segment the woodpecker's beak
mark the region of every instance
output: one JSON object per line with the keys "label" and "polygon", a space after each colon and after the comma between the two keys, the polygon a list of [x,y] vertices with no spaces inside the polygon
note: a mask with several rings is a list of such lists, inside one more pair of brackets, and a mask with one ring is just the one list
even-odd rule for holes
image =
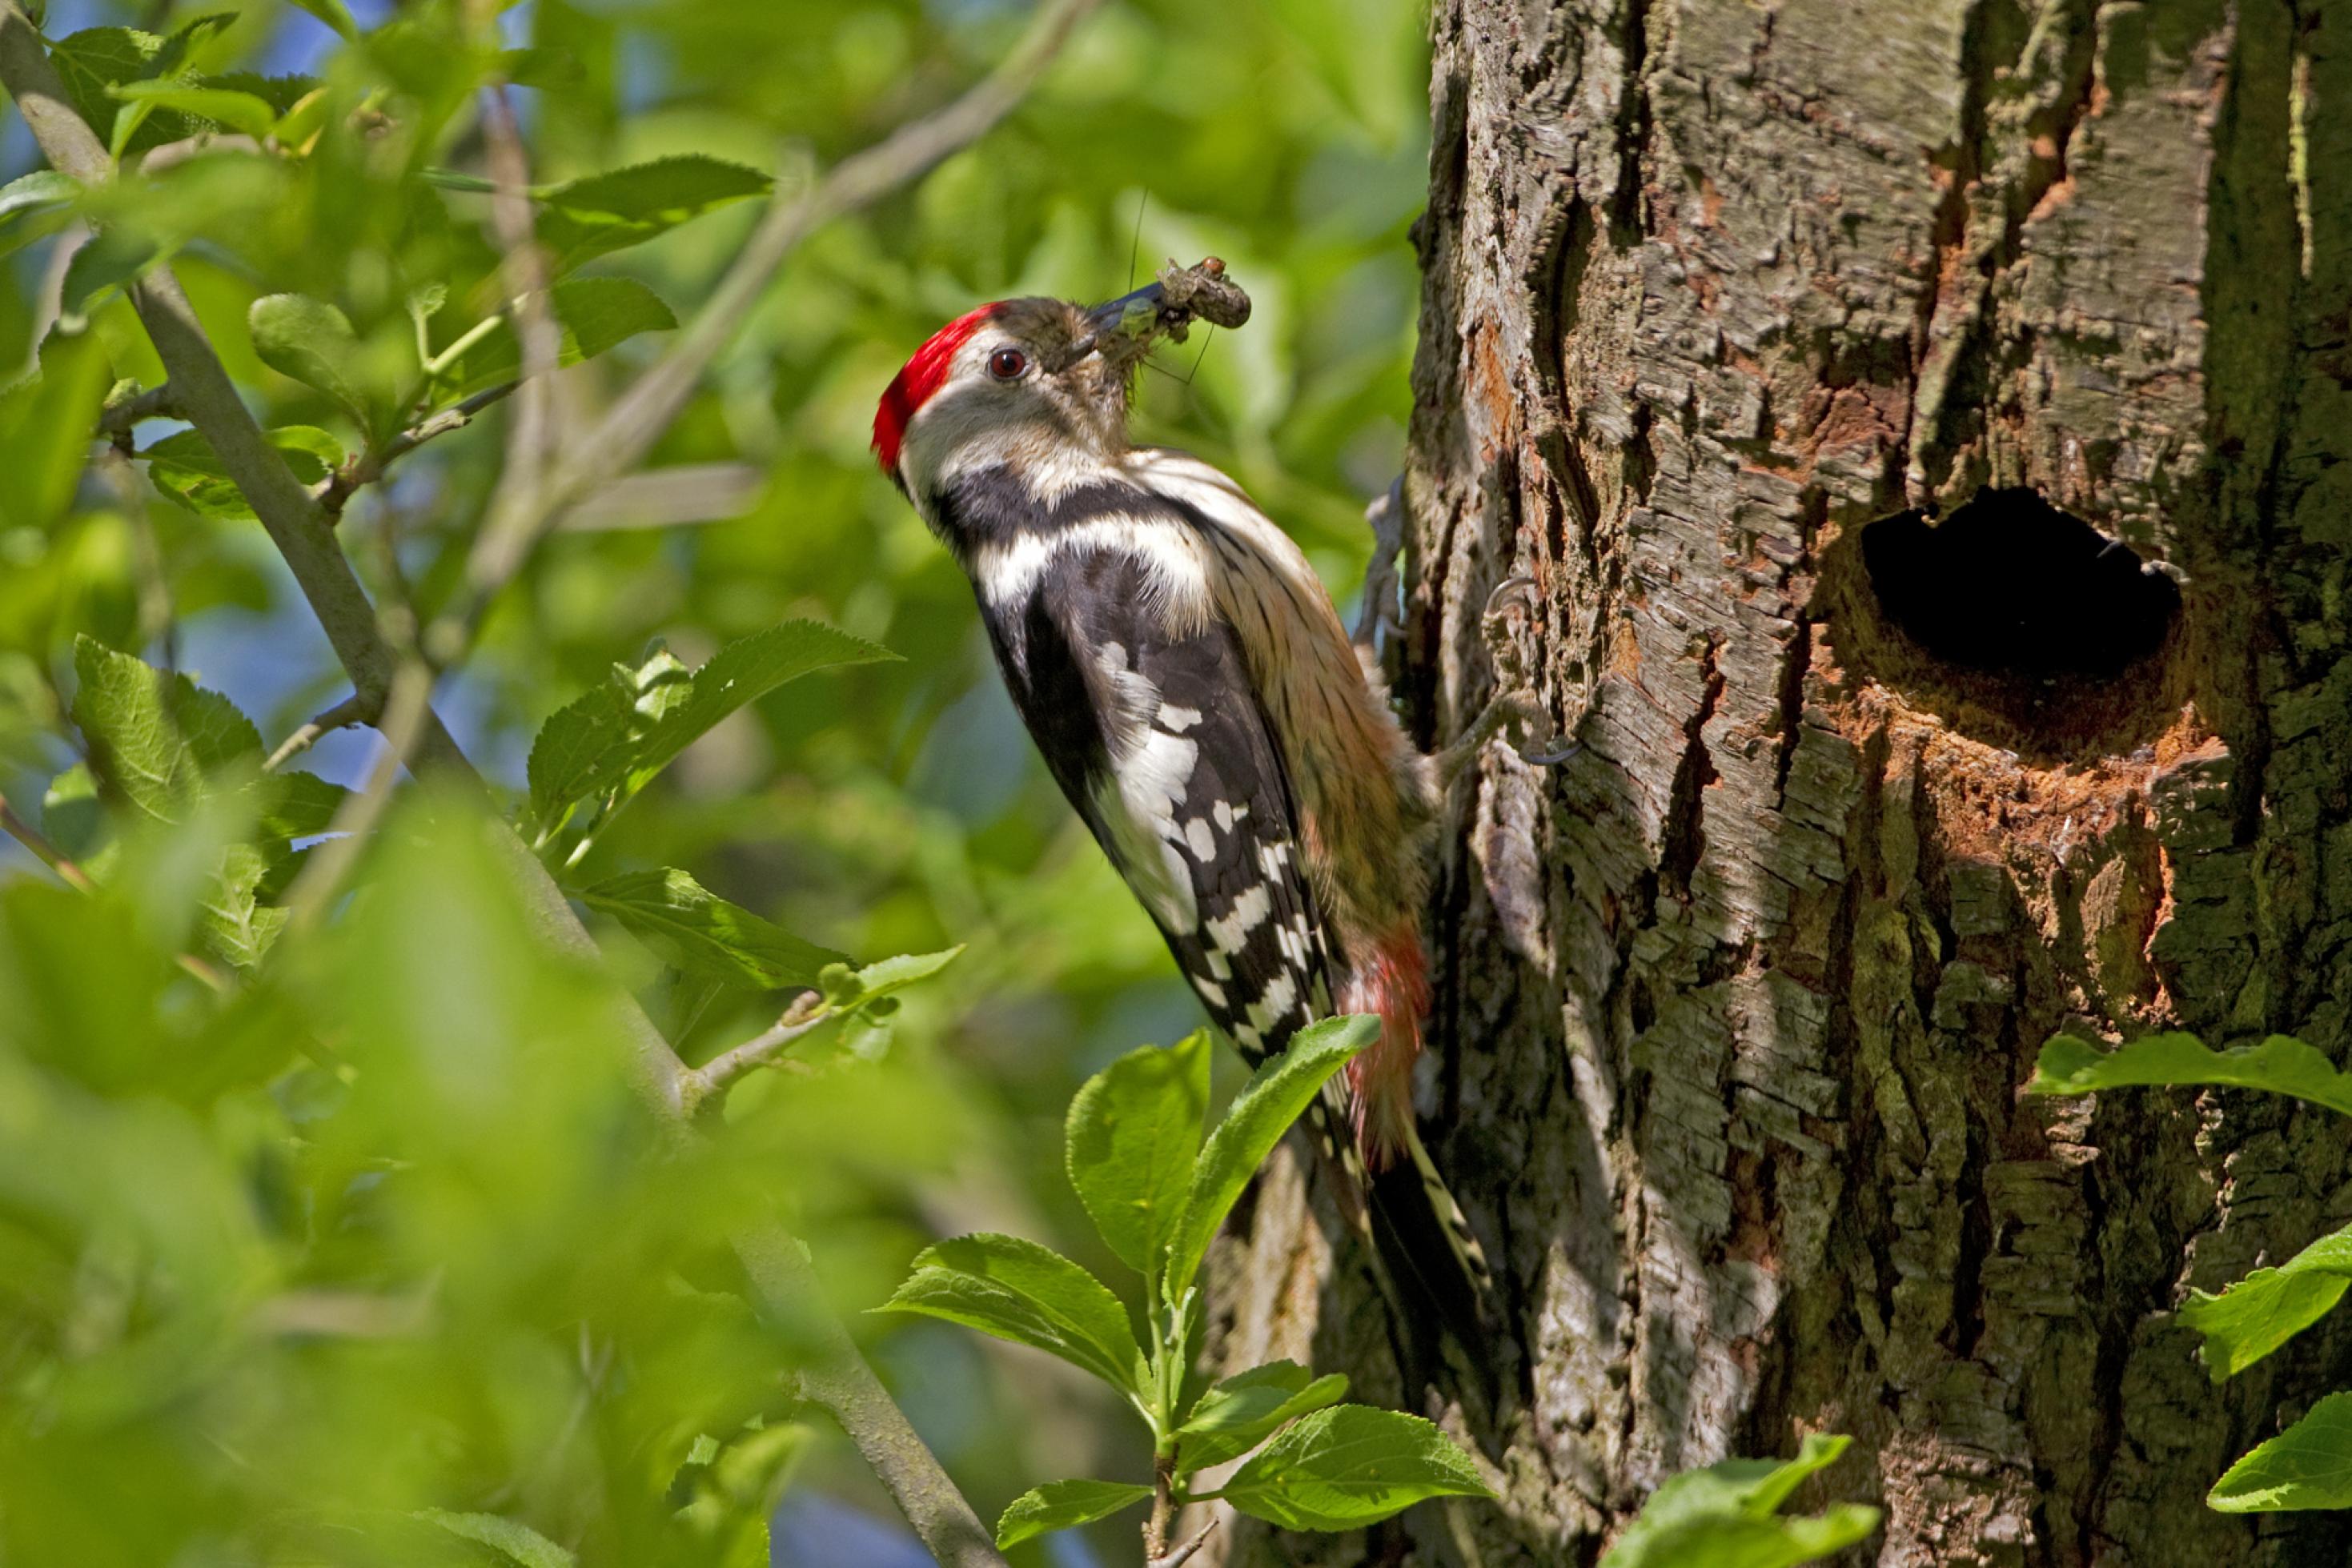
{"label": "woodpecker's beak", "polygon": [[1162,284],[1156,282],[1087,311],[1084,330],[1046,366],[1051,372],[1059,374],[1097,351],[1111,350],[1106,357],[1118,359],[1118,349],[1130,345],[1138,350],[1147,346],[1154,329],[1160,326],[1165,291]]}
{"label": "woodpecker's beak", "polygon": [[1250,307],[1247,296],[1226,278],[1223,262],[1212,256],[1187,269],[1170,265],[1159,280],[1087,311],[1085,329],[1049,368],[1058,373],[1097,351],[1118,369],[1140,359],[1161,335],[1181,342],[1191,323],[1198,318],[1220,326],[1237,327],[1247,319]]}

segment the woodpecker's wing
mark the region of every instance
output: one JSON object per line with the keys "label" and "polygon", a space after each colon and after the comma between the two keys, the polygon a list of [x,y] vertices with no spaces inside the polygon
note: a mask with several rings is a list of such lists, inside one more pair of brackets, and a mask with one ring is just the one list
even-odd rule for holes
{"label": "woodpecker's wing", "polygon": [[982,605],[1013,695],[1058,782],[1155,922],[1213,1019],[1252,1061],[1282,1049],[1295,1030],[1329,1010],[1320,922],[1297,841],[1292,795],[1282,760],[1229,627],[1217,620],[1195,630],[1171,629],[1150,559],[1134,548],[1108,544],[1057,549],[1017,602]]}

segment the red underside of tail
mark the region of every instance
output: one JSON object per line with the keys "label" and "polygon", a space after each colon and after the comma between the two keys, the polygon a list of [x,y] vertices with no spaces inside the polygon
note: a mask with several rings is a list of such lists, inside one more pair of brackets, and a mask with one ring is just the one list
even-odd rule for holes
{"label": "red underside of tail", "polygon": [[1378,1014],[1383,1023],[1381,1040],[1349,1062],[1347,1071],[1351,1092],[1353,1127],[1358,1146],[1369,1169],[1376,1173],[1391,1166],[1404,1153],[1413,1127],[1412,1084],[1414,1062],[1421,1050],[1421,1022],[1430,1000],[1425,962],[1417,930],[1402,926],[1381,939],[1349,976],[1340,999],[1341,1012]]}

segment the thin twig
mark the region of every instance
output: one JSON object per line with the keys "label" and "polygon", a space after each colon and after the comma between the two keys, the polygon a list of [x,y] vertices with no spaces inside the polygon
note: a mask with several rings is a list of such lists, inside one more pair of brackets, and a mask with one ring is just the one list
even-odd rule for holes
{"label": "thin twig", "polygon": [[1195,1534],[1171,1551],[1148,1561],[1145,1568],[1180,1568],[1201,1550],[1217,1527],[1218,1520],[1213,1514],[1207,1523]]}
{"label": "thin twig", "polygon": [[83,871],[42,834],[16,813],[4,797],[0,797],[0,828],[37,858],[69,886],[85,893],[95,892],[95,885]]}
{"label": "thin twig", "polygon": [[360,454],[313,488],[314,495],[330,516],[340,517],[351,497],[360,488],[379,479],[391,463],[431,441],[468,425],[480,413],[513,393],[521,383],[510,381],[477,392],[449,409],[442,410],[387,440],[380,450]]}
{"label": "thin twig", "polygon": [[425,730],[433,683],[431,673],[413,659],[398,667],[378,726],[386,745],[362,789],[340,805],[328,829],[330,835],[314,848],[280,903],[289,912],[289,932],[314,930],[356,862],[366,838],[381,819],[397,777],[407,765]]}
{"label": "thin twig", "polygon": [[108,405],[101,413],[98,423],[98,433],[102,438],[116,439],[126,437],[138,423],[151,418],[185,418],[179,405],[177,391],[168,382]]}
{"label": "thin twig", "polygon": [[355,695],[344,699],[297,728],[269,756],[263,767],[264,773],[274,773],[293,758],[307,750],[327,733],[367,722],[367,716],[359,698]]}
{"label": "thin twig", "polygon": [[804,991],[789,1006],[775,1025],[687,1073],[685,1105],[689,1117],[715,1104],[731,1084],[752,1070],[776,1061],[784,1051],[830,1019],[830,1010],[819,992]]}

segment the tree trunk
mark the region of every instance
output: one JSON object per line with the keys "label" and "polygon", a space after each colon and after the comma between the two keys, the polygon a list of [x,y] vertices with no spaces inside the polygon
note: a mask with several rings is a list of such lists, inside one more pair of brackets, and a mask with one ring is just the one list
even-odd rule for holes
{"label": "tree trunk", "polygon": [[[1445,0],[1434,23],[1433,146],[1413,444],[1403,695],[1431,744],[1458,730],[1496,685],[1481,614],[1506,579],[1506,643],[1581,753],[1548,769],[1492,746],[1454,793],[1432,931],[1439,992],[1423,1125],[1495,1257],[1509,1311],[1499,1411],[1427,1403],[1497,1465],[1502,1505],[1420,1510],[1378,1542],[1231,1534],[1234,1562],[1585,1563],[1669,1473],[1732,1455],[1787,1456],[1805,1431],[1851,1432],[1855,1450],[1797,1501],[1877,1501],[1885,1531],[1856,1561],[1919,1565],[2343,1563],[2352,1532],[2336,1516],[2224,1517],[2202,1497],[2231,1459],[2352,1375],[2344,1312],[2231,1382],[2211,1385],[2171,1310],[2352,1218],[2346,1119],[2256,1094],[2132,1092],[2089,1102],[2021,1098],[2041,1043],[2062,1026],[2111,1039],[2176,1026],[2222,1044],[2275,1030],[2352,1055],[2352,0]],[[1246,1236],[1223,1258],[1226,1354],[1307,1354],[1375,1398],[1400,1395],[1374,1297],[1293,1167],[1264,1182]]]}

